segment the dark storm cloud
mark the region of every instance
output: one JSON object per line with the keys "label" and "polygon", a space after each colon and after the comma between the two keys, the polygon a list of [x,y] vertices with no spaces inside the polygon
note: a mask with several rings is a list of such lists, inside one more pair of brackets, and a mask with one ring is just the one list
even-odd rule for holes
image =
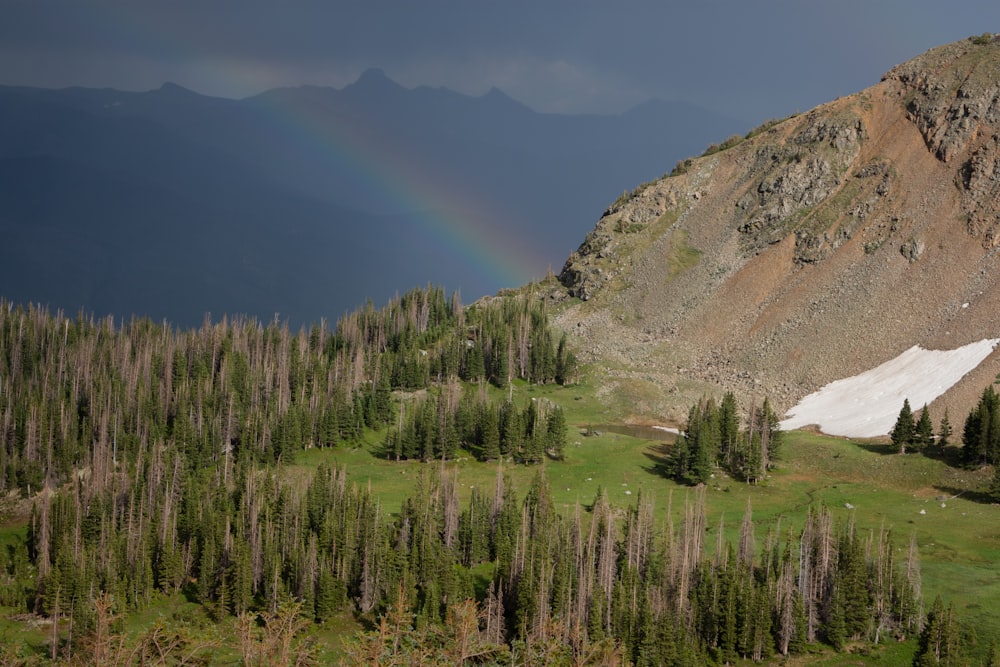
{"label": "dark storm cloud", "polygon": [[556,111],[621,111],[648,98],[684,99],[751,120],[790,113],[873,84],[891,66],[936,45],[1000,27],[1000,2],[980,0],[950,3],[926,0],[807,2],[786,0],[673,2],[522,1],[490,2],[454,1],[276,2],[247,1],[101,2],[20,0],[4,3],[4,20],[0,22],[0,83],[52,86],[78,85],[149,89],[168,79],[207,94],[243,97],[273,86],[310,83],[339,86],[352,82],[366,67],[379,66],[403,85],[442,85],[476,95],[496,86],[537,109]]}

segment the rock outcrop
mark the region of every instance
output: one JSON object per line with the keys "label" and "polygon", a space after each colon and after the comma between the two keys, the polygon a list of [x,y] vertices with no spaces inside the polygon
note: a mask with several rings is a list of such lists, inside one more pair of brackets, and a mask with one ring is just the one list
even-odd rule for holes
{"label": "rock outcrop", "polygon": [[[1000,43],[988,35],[940,47],[893,69],[871,88],[785,120],[768,124],[701,157],[683,162],[671,176],[643,185],[611,206],[565,265],[558,279],[568,296],[580,299],[559,311],[558,323],[574,335],[582,356],[605,370],[604,393],[627,396],[624,409],[637,419],[683,418],[683,410],[700,395],[727,389],[763,395],[785,407],[827,382],[874,367],[913,345],[948,349],[1000,333],[1000,180]],[[992,357],[938,402],[960,415],[1000,370],[1000,362]]]}

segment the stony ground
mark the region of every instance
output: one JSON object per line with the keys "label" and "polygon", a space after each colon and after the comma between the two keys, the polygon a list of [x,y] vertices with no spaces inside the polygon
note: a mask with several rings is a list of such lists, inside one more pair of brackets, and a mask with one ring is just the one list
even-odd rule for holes
{"label": "stony ground", "polygon": [[[783,410],[825,383],[875,367],[915,344],[931,349],[951,349],[1000,334],[1000,287],[997,283],[1000,219],[1000,91],[994,78],[1000,62],[1000,43],[974,44],[968,40],[934,50],[896,68],[874,87],[772,125],[736,144],[691,161],[681,173],[643,186],[610,207],[565,266],[549,298],[564,305],[557,310],[557,325],[571,333],[581,358],[601,371],[600,392],[612,407],[631,421],[681,423],[689,405],[703,395],[733,389],[746,401],[766,395]],[[964,417],[977,394],[1000,373],[1000,355],[994,354],[930,408],[936,421],[947,406],[953,422]]]}

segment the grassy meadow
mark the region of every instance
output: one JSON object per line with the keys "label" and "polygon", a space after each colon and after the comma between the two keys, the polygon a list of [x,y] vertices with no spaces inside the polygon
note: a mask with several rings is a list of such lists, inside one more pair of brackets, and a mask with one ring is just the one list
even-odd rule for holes
{"label": "grassy meadow", "polygon": [[[860,531],[890,529],[901,562],[914,535],[919,549],[925,609],[937,595],[954,604],[963,627],[974,629],[978,642],[970,648],[975,656],[985,655],[991,638],[1000,637],[1000,571],[995,564],[1000,558],[1000,508],[981,493],[989,481],[988,471],[968,471],[920,454],[898,455],[887,443],[844,439],[796,430],[785,434],[781,455],[773,472],[761,485],[749,486],[719,473],[705,489],[709,516],[706,548],[714,550],[721,521],[726,539],[734,538],[749,501],[752,508],[758,549],[762,547],[768,531],[780,526],[780,539],[786,539],[788,528],[798,531],[810,506],[826,505],[840,523],[853,520]],[[548,461],[543,466],[556,504],[568,513],[578,505],[589,506],[602,487],[613,504],[623,509],[635,503],[639,493],[653,497],[659,521],[666,521],[669,507],[678,522],[688,488],[664,478],[661,466],[672,436],[666,432],[657,441],[610,431],[612,419],[586,386],[567,388],[515,385],[514,396],[547,397],[566,408],[571,427],[564,461]],[[349,481],[370,486],[388,514],[395,513],[412,490],[417,475],[440,471],[457,472],[460,492],[467,498],[474,486],[492,495],[498,465],[478,462],[468,455],[445,463],[393,462],[372,456],[379,443],[373,438],[365,448],[302,451],[287,471],[290,477],[304,475],[322,460],[345,466]],[[864,664],[908,664],[916,645],[913,638],[898,647],[893,641],[864,659]],[[503,464],[519,494],[525,492],[539,467]],[[857,656],[827,654],[809,659],[808,664],[838,665],[857,664]]]}

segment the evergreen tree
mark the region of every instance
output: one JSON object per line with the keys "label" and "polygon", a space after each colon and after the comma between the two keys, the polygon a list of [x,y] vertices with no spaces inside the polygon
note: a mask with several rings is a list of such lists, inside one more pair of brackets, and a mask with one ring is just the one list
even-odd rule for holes
{"label": "evergreen tree", "polygon": [[500,449],[503,456],[518,456],[522,449],[525,433],[521,412],[512,401],[506,401],[501,408]]}
{"label": "evergreen tree", "polygon": [[1000,667],[1000,650],[998,648],[996,639],[991,639],[988,653],[983,667]]}
{"label": "evergreen tree", "polygon": [[845,620],[844,598],[843,585],[834,584],[825,626],[825,634],[827,642],[839,651],[843,649],[847,641],[848,633]]}
{"label": "evergreen tree", "polygon": [[1000,500],[1000,465],[995,465],[988,491],[989,495],[996,500]]}
{"label": "evergreen tree", "polygon": [[726,392],[718,408],[717,416],[719,435],[719,446],[718,459],[725,468],[732,468],[740,439],[739,418],[735,395],[731,392]]}
{"label": "evergreen tree", "polygon": [[945,408],[938,430],[938,438],[937,443],[938,447],[942,449],[950,444],[950,438],[952,434],[952,428],[950,424],[948,412],[947,408]]}
{"label": "evergreen tree", "polygon": [[561,336],[556,353],[555,380],[559,385],[566,385],[570,384],[574,381],[577,370],[577,361],[575,355],[567,348],[567,337],[565,333]]}
{"label": "evergreen tree", "polygon": [[706,482],[709,478],[718,454],[720,441],[719,412],[713,400],[709,399],[691,407],[687,425],[674,447],[669,464],[674,477],[678,482],[694,485]]}
{"label": "evergreen tree", "polygon": [[922,409],[921,414],[916,423],[913,438],[913,444],[916,449],[922,450],[933,444],[933,428],[929,414],[928,406],[925,404]]}
{"label": "evergreen tree", "polygon": [[547,451],[552,458],[558,460],[562,460],[564,456],[567,437],[567,426],[564,412],[562,408],[556,406],[552,410],[549,415],[546,428],[548,443]]}
{"label": "evergreen tree", "polygon": [[499,460],[501,453],[500,414],[499,410],[492,406],[482,408],[482,427],[483,431],[482,438],[482,458],[487,461]]}
{"label": "evergreen tree", "polygon": [[954,616],[953,607],[945,608],[939,596],[934,602],[926,620],[918,642],[918,648],[913,661],[914,667],[924,667],[939,666],[948,667],[961,665],[961,646],[958,626]]}
{"label": "evergreen tree", "polygon": [[775,460],[779,458],[782,441],[782,434],[780,426],[780,418],[771,406],[769,399],[765,397],[761,409],[761,419],[766,436],[766,441],[767,449],[766,454],[767,468],[770,468]]}
{"label": "evergreen tree", "polygon": [[690,456],[690,451],[686,434],[682,434],[677,439],[673,446],[670,448],[665,466],[666,473],[674,480],[682,483],[687,478],[690,468],[691,463]]}
{"label": "evergreen tree", "polygon": [[905,454],[907,447],[913,444],[915,430],[915,426],[912,411],[908,399],[904,399],[904,402],[891,433],[891,440],[894,446],[898,448],[900,454]]}
{"label": "evergreen tree", "polygon": [[1000,396],[994,390],[992,386],[988,386],[983,392],[977,405],[970,413],[966,420],[963,431],[963,460],[967,465],[974,466],[986,465],[1000,461]]}

